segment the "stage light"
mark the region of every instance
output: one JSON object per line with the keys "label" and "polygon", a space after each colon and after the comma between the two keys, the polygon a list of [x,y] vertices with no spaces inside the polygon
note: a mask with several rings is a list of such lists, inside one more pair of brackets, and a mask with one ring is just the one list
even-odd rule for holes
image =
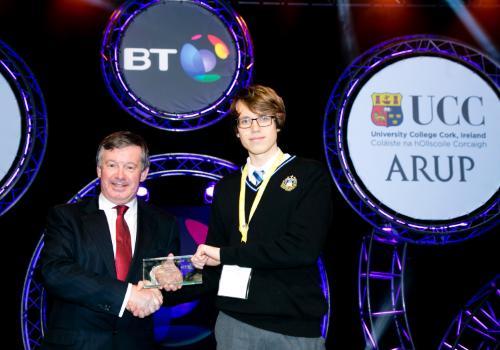
{"label": "stage light", "polygon": [[211,204],[213,200],[214,188],[214,187],[216,183],[212,181],[211,183],[210,181],[204,192],[204,203],[207,204]]}
{"label": "stage light", "polygon": [[372,3],[373,5],[378,6],[383,6],[381,7],[390,6],[390,7],[397,6],[402,6],[406,4],[406,1],[398,0],[373,0]]}
{"label": "stage light", "polygon": [[147,202],[148,200],[149,202],[149,193],[148,189],[144,186],[140,185],[137,191],[137,196],[143,200]]}
{"label": "stage light", "polygon": [[82,10],[86,8],[98,8],[108,10],[113,10],[116,6],[113,0],[56,0],[53,6],[57,6],[60,10],[62,9],[68,11],[74,10],[72,11]]}
{"label": "stage light", "polygon": [[52,31],[60,33],[66,37],[71,35],[73,31],[77,30],[80,35],[87,35],[101,33],[98,29],[116,6],[113,0],[52,0],[46,8],[46,17]]}
{"label": "stage light", "polygon": [[112,0],[71,0],[72,3],[79,2],[83,4],[87,4],[92,6],[97,7],[108,10],[112,10],[117,6],[116,1]]}
{"label": "stage light", "polygon": [[446,1],[450,7],[460,19],[464,25],[475,39],[480,45],[489,55],[495,59],[499,59],[499,54],[498,49],[481,26],[474,17],[461,0],[446,0]]}
{"label": "stage light", "polygon": [[351,11],[348,0],[338,0],[337,5],[339,22],[341,26],[343,34],[341,39],[343,50],[349,61],[353,61],[358,54],[358,45],[353,23]]}
{"label": "stage light", "polygon": [[109,0],[83,0],[86,2],[92,5],[108,9],[110,9],[114,8],[114,7]]}

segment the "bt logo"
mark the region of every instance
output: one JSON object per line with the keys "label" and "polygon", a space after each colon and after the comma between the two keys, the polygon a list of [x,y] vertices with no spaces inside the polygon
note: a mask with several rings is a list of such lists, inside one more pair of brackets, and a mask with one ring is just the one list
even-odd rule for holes
{"label": "bt logo", "polygon": [[[218,60],[226,60],[229,55],[229,50],[227,46],[221,39],[214,35],[210,34],[206,35],[206,41],[201,41],[205,36],[201,34],[197,34],[192,37],[190,43],[186,43],[182,46],[180,54],[180,63],[185,73],[191,78],[199,82],[208,83],[215,82],[222,77],[218,74],[212,73],[216,66]],[[124,48],[124,69],[142,71],[150,69],[152,65],[152,56],[157,54],[158,68],[159,71],[169,71],[169,56],[178,54],[178,49],[153,48],[149,49],[143,48]]]}
{"label": "bt logo", "polygon": [[[217,74],[208,74],[213,71],[217,63],[217,57],[221,60],[225,60],[229,57],[229,52],[228,48],[224,42],[214,35],[208,34],[207,38],[209,42],[213,47],[213,51],[206,49],[197,49],[193,44],[189,43],[184,44],[181,50],[181,64],[185,72],[192,78],[197,81],[207,83],[219,80],[221,76]],[[194,42],[196,42],[203,38],[203,35],[197,34],[190,39]]]}

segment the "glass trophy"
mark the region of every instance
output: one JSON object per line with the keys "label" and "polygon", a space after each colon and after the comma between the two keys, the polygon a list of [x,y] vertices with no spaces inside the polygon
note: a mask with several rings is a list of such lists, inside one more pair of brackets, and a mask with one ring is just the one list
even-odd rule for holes
{"label": "glass trophy", "polygon": [[143,272],[144,288],[159,288],[166,284],[178,284],[187,285],[202,284],[202,272],[200,269],[196,269],[191,262],[192,255],[184,255],[182,256],[177,256],[153,258],[143,259]]}

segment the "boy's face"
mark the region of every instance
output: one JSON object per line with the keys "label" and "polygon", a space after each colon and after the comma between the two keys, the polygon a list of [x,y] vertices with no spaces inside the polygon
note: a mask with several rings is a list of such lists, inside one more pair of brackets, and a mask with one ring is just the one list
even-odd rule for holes
{"label": "boy's face", "polygon": [[[259,156],[265,159],[275,153],[277,149],[277,134],[279,131],[276,126],[276,120],[273,118],[271,125],[262,127],[258,125],[257,120],[253,120],[251,126],[248,128],[237,128],[237,137],[239,137],[242,145],[248,151],[250,156]],[[254,119],[260,115],[253,112],[242,102],[237,102],[236,107],[239,119],[246,117]]]}

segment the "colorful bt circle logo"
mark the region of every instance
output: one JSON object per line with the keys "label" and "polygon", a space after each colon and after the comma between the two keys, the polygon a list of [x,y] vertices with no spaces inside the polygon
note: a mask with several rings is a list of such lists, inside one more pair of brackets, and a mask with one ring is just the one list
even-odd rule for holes
{"label": "colorful bt circle logo", "polygon": [[226,60],[229,55],[229,50],[226,44],[221,39],[214,35],[210,34],[206,35],[207,38],[212,50],[203,48],[199,49],[194,45],[198,43],[198,47],[203,46],[207,46],[208,43],[202,41],[205,35],[197,34],[191,37],[192,43],[185,43],[182,47],[180,55],[181,66],[187,74],[194,80],[205,83],[211,83],[217,81],[222,77],[219,74],[211,73],[215,68],[217,64],[217,58],[221,60]]}

